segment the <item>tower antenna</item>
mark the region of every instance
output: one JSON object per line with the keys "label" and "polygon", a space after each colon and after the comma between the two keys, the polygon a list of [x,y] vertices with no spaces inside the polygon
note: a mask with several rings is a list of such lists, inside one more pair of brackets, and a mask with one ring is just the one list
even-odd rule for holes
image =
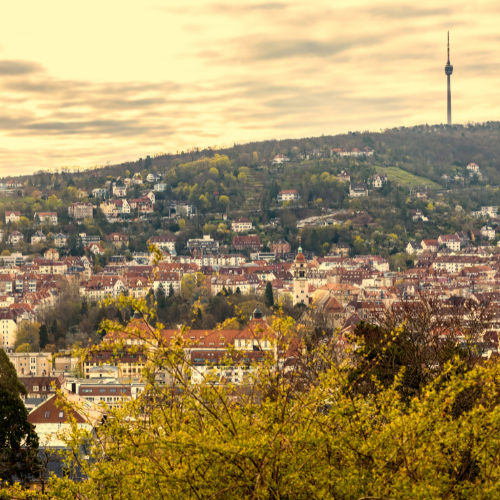
{"label": "tower antenna", "polygon": [[448,60],[447,58],[448,63],[450,62],[450,58],[449,43],[449,30],[448,32],[448,42],[447,46]]}

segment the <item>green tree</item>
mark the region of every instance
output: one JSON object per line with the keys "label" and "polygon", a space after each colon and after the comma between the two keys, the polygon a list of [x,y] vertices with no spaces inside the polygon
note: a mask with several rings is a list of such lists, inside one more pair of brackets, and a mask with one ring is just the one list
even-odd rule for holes
{"label": "green tree", "polygon": [[6,481],[16,480],[25,483],[29,482],[30,478],[36,476],[40,465],[37,458],[38,444],[38,437],[33,427],[28,421],[28,413],[20,395],[26,396],[27,392],[25,387],[18,379],[15,369],[4,351],[0,349],[0,486]]}
{"label": "green tree", "polygon": [[266,305],[271,308],[274,304],[273,290],[271,282],[268,281],[266,285],[265,293]]}
{"label": "green tree", "polygon": [[48,343],[49,339],[48,338],[48,330],[47,325],[43,324],[40,326],[39,335],[39,344],[41,349],[44,349]]}

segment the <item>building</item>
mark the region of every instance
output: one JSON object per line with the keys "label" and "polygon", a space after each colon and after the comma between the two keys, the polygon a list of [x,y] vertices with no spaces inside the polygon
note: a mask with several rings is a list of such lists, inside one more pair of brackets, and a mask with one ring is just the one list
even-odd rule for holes
{"label": "building", "polygon": [[234,236],[233,239],[233,245],[232,245],[235,250],[242,250],[249,249],[253,251],[259,251],[262,246],[260,239],[258,235],[249,235],[247,236]]}
{"label": "building", "polygon": [[148,245],[155,245],[162,249],[167,250],[171,253],[175,253],[175,249],[176,237],[167,235],[155,235],[157,236],[152,236],[147,240]]}
{"label": "building", "polygon": [[382,174],[376,174],[370,177],[372,189],[373,188],[381,188],[386,184],[388,179],[386,173]]}
{"label": "building", "polygon": [[15,343],[16,339],[17,327],[15,313],[11,310],[0,310],[0,347],[6,350],[13,350]]}
{"label": "building", "polygon": [[44,258],[48,260],[54,261],[54,262],[58,261],[60,256],[59,253],[56,249],[50,248],[44,253]]}
{"label": "building", "polygon": [[167,188],[167,184],[165,183],[158,183],[154,185],[154,191],[161,192],[165,191]]}
{"label": "building", "polygon": [[190,252],[194,252],[202,254],[209,253],[209,254],[213,253],[217,253],[219,248],[219,242],[211,239],[210,235],[204,235],[202,239],[190,239],[187,243],[187,247]]}
{"label": "building", "polygon": [[444,245],[448,248],[453,251],[460,251],[460,240],[458,236],[454,234],[455,235],[440,235],[437,240],[440,246]]}
{"label": "building", "polygon": [[168,270],[160,270],[156,276],[153,282],[153,288],[156,295],[157,291],[161,288],[166,296],[169,296],[172,287],[173,292],[177,294],[181,292],[181,280],[180,273],[174,271]]}
{"label": "building", "polygon": [[287,253],[291,252],[291,246],[288,242],[283,239],[281,239],[274,242],[272,242],[270,247],[270,251],[276,255],[278,257],[283,258],[283,256]]}
{"label": "building", "polygon": [[469,163],[467,166],[467,169],[472,173],[478,173],[479,171],[479,166],[477,164],[473,163]]}
{"label": "building", "polygon": [[408,255],[412,255],[413,254],[418,255],[422,253],[423,253],[424,248],[423,250],[422,243],[420,242],[414,242],[414,241],[408,243],[405,250]]}
{"label": "building", "polygon": [[18,231],[14,231],[9,234],[7,241],[9,244],[14,245],[18,243],[20,241],[24,239],[24,238],[23,234]]}
{"label": "building", "polygon": [[134,210],[138,209],[138,212],[143,213],[150,213],[154,212],[154,206],[151,200],[148,196],[144,196],[139,198],[131,200],[130,201],[130,208]]}
{"label": "building", "polygon": [[28,376],[39,377],[49,376],[52,372],[52,355],[49,353],[31,352],[33,353],[8,353],[9,360],[14,366],[18,377],[24,377]]}
{"label": "building", "polygon": [[231,225],[231,230],[235,232],[240,232],[251,231],[253,228],[252,222],[249,219],[245,218],[240,218],[235,220],[234,220]]}
{"label": "building", "polygon": [[453,67],[450,63],[449,42],[449,31],[448,34],[448,58],[447,63],[445,67],[445,73],[447,76],[447,122],[448,126],[452,126],[451,107],[451,87],[450,78],[453,72]]}
{"label": "building", "polygon": [[98,198],[105,199],[109,197],[109,192],[107,189],[103,188],[97,188],[92,191],[92,195],[94,198]]}
{"label": "building", "polygon": [[486,239],[490,240],[490,241],[495,239],[495,230],[490,226],[486,225],[481,228],[481,236]]}
{"label": "building", "polygon": [[58,221],[58,217],[56,212],[35,212],[34,219],[39,221],[42,223],[48,223],[52,225],[57,225]]}
{"label": "building", "polygon": [[309,287],[307,276],[307,262],[302,252],[302,248],[299,247],[297,256],[294,263],[293,270],[294,277],[293,286],[293,304],[294,306],[298,304],[309,305],[310,302]]}
{"label": "building", "polygon": [[288,157],[282,154],[279,154],[275,156],[272,162],[272,164],[282,164],[286,162],[290,161]]}
{"label": "building", "polygon": [[112,191],[113,195],[118,197],[122,197],[126,196],[126,192],[127,190],[126,186],[121,186],[113,185],[113,187]]}
{"label": "building", "polygon": [[170,210],[170,217],[174,217],[176,216],[184,218],[185,217],[192,218],[196,213],[196,207],[193,205],[185,201],[177,201],[171,203]]}
{"label": "building", "polygon": [[150,183],[154,183],[160,180],[161,179],[161,175],[157,174],[148,174],[146,178],[146,181]]}
{"label": "building", "polygon": [[10,222],[17,222],[20,218],[21,216],[20,211],[6,211],[5,214],[5,221],[7,225]]}
{"label": "building", "polygon": [[349,197],[352,198],[363,197],[368,196],[368,188],[366,184],[364,183],[352,183],[350,184]]}
{"label": "building", "polygon": [[295,201],[300,199],[300,197],[299,193],[295,190],[283,190],[278,193],[278,194],[277,198],[278,202],[289,201]]}
{"label": "building", "polygon": [[106,241],[110,242],[112,244],[116,247],[121,247],[123,243],[124,244],[128,244],[129,242],[129,238],[128,236],[121,233],[113,233],[111,234],[106,236]]}
{"label": "building", "polygon": [[57,248],[64,248],[67,244],[68,236],[62,233],[59,233],[53,236],[54,244]]}
{"label": "building", "polygon": [[46,238],[45,234],[41,231],[36,231],[31,237],[31,244],[35,244],[43,242],[45,242],[47,238]]}
{"label": "building", "polygon": [[421,244],[423,249],[432,252],[437,252],[438,248],[439,248],[440,244],[437,239],[430,239],[426,240],[422,240]]}
{"label": "building", "polygon": [[68,209],[69,216],[77,220],[89,219],[93,219],[93,205],[90,203],[77,202],[69,206]]}

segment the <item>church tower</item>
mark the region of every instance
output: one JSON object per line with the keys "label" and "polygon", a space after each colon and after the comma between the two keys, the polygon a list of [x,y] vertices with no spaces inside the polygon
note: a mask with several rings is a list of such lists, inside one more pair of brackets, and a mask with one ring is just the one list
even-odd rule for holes
{"label": "church tower", "polygon": [[[307,264],[306,259],[303,254],[301,246],[299,246],[298,254],[294,262],[294,267],[293,271],[294,275],[293,288],[293,305],[301,304],[309,305],[309,287],[307,277]],[[300,245],[300,239],[298,244]]]}

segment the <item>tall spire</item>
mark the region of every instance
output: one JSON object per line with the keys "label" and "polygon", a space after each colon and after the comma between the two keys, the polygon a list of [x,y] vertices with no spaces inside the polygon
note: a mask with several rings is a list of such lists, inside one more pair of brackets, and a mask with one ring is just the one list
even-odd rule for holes
{"label": "tall spire", "polygon": [[453,72],[453,67],[450,62],[449,34],[449,30],[448,32],[447,54],[448,58],[447,63],[445,67],[445,73],[447,76],[447,122],[448,126],[452,126],[451,111],[451,85],[450,78]]}

